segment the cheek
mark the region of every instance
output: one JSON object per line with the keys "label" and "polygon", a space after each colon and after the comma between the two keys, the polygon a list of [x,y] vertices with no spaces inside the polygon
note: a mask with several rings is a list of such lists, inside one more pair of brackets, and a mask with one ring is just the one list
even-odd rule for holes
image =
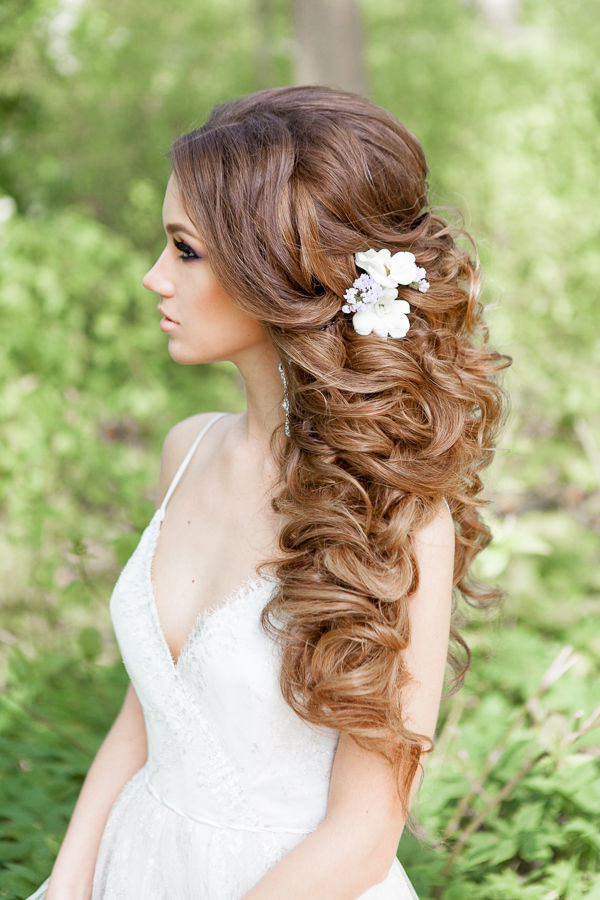
{"label": "cheek", "polygon": [[186,303],[186,322],[196,336],[201,335],[217,342],[222,345],[227,344],[233,348],[263,340],[267,337],[263,328],[257,320],[239,307],[212,277],[205,277],[196,280],[187,293],[188,303]]}
{"label": "cheek", "polygon": [[194,292],[194,306],[199,314],[208,318],[215,323],[221,322],[231,325],[236,324],[238,325],[247,320],[252,321],[252,319],[240,309],[220,285],[209,272],[201,273],[201,277],[196,282],[196,288]]}
{"label": "cheek", "polygon": [[254,344],[265,339],[265,333],[259,322],[239,309],[230,304],[221,308],[210,320],[212,334],[216,336],[222,344],[228,344],[232,349],[237,349]]}
{"label": "cheek", "polygon": [[228,307],[235,307],[235,305],[221,286],[216,280],[206,263],[201,262],[196,264],[190,263],[187,287],[187,294],[193,301],[195,306],[205,310],[224,310]]}

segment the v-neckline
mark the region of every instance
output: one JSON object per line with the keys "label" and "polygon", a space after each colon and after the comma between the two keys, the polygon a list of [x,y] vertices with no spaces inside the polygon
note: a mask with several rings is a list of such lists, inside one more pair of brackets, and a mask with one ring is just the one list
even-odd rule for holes
{"label": "v-neckline", "polygon": [[232,592],[228,594],[222,602],[216,606],[208,606],[199,611],[176,659],[174,658],[165,635],[160,619],[153,580],[153,565],[158,543],[158,538],[167,508],[159,507],[155,511],[148,527],[151,531],[152,540],[148,556],[147,579],[147,584],[149,604],[152,616],[159,639],[165,650],[167,658],[175,672],[179,671],[180,663],[185,656],[208,621],[234,604],[242,597],[249,597],[260,585],[268,583],[275,583],[274,576],[270,574],[266,576],[250,575]]}

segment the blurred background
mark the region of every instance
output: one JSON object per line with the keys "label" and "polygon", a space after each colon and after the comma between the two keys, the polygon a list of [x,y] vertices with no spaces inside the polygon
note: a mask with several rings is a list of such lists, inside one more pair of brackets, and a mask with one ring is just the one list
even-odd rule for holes
{"label": "blurred background", "polygon": [[0,7],[0,373],[2,389],[0,408],[0,897],[24,897],[48,875],[85,773],[120,704],[126,684],[107,609],[112,586],[153,512],[161,442],[178,419],[200,411],[243,409],[243,388],[232,363],[182,368],[171,361],[158,325],[157,298],[144,290],[140,280],[164,244],[160,215],[171,140],[201,123],[214,104],[263,87],[315,80],[361,91],[398,116],[420,138],[429,162],[432,203],[461,209],[480,252],[491,343],[515,359],[503,382],[513,398],[511,417],[485,481],[493,543],[476,563],[477,574],[505,588],[507,599],[499,613],[471,615],[465,632],[474,654],[465,689],[443,703],[436,751],[431,758],[416,812],[431,836],[421,844],[406,834],[398,852],[422,899],[600,898],[600,736],[593,726],[600,672],[600,498],[599,285],[600,17],[594,0],[431,0],[427,4],[404,0],[182,0],[173,6],[153,0],[2,0]]}

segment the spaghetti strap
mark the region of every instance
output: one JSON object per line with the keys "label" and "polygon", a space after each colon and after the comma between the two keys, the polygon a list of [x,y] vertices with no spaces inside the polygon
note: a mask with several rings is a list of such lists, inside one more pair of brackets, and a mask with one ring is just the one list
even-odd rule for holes
{"label": "spaghetti strap", "polygon": [[194,440],[176,472],[171,482],[159,508],[161,515],[164,515],[164,511],[168,502],[181,478],[199,443],[206,432],[216,421],[224,416],[228,415],[228,413],[220,413],[204,425]]}

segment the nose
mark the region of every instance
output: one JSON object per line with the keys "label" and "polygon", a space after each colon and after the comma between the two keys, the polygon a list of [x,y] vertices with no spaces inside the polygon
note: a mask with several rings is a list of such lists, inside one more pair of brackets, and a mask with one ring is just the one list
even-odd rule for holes
{"label": "nose", "polygon": [[174,292],[174,287],[172,282],[164,270],[163,263],[164,252],[157,260],[150,270],[143,276],[142,283],[145,288],[162,296],[171,296]]}

